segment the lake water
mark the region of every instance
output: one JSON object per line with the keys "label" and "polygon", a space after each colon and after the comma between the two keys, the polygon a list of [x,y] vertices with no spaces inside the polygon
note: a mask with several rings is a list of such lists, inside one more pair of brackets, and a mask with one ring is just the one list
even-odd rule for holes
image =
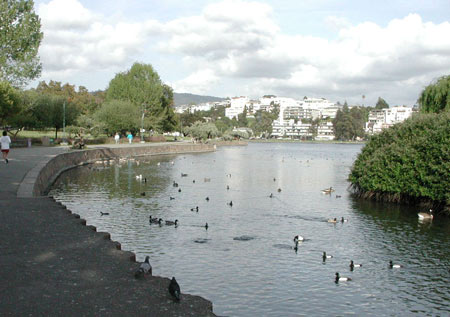
{"label": "lake water", "polygon": [[[106,231],[127,250],[135,252],[140,262],[149,254],[154,275],[177,278],[183,292],[202,296],[212,301],[215,313],[222,316],[323,316],[440,315],[450,315],[450,223],[448,219],[437,219],[432,223],[418,223],[419,208],[366,202],[353,199],[347,189],[349,185],[346,179],[352,164],[362,145],[282,143],[252,143],[244,147],[221,147],[213,153],[152,157],[90,165],[67,171],[59,179],[50,193],[101,231]],[[179,227],[149,224],[149,215],[179,222]],[[335,271],[346,277],[351,277],[352,281],[335,283]],[[293,239],[296,234],[305,237],[295,252]],[[349,219],[344,223],[328,223],[327,218]],[[349,269],[350,260],[363,264],[362,268]],[[405,267],[398,269],[387,268],[390,260]],[[321,190],[331,186],[336,190],[331,195],[323,194]],[[323,262],[323,250],[334,257]],[[138,181],[135,175],[142,175],[148,182]],[[100,212],[109,212],[109,216],[101,216]],[[175,180],[180,187],[172,186]]]}

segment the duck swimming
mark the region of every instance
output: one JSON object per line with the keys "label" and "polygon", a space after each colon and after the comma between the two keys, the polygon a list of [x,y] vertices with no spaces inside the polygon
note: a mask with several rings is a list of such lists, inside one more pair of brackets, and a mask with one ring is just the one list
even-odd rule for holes
{"label": "duck swimming", "polygon": [[326,194],[332,194],[330,193],[336,191],[331,187],[329,188],[323,189],[322,192]]}
{"label": "duck swimming", "polygon": [[299,242],[304,241],[304,237],[299,235],[296,235],[293,240],[294,240],[294,243],[298,243]]}
{"label": "duck swimming", "polygon": [[390,261],[389,262],[389,268],[401,268],[404,266],[397,264],[393,264],[392,260]]}
{"label": "duck swimming", "polygon": [[434,216],[433,217],[432,208],[431,210],[430,208],[429,213],[425,213],[425,212],[418,213],[418,216],[419,220],[432,220]]}
{"label": "duck swimming", "polygon": [[337,222],[337,218],[331,219],[331,218],[326,221],[329,223],[336,223]]}
{"label": "duck swimming", "polygon": [[204,226],[206,230],[208,230],[208,226],[209,228],[208,223],[206,223],[205,226]]}
{"label": "duck swimming", "polygon": [[331,255],[327,255],[325,251],[323,253],[323,260],[325,263],[326,259],[330,259],[334,257]]}
{"label": "duck swimming", "polygon": [[339,273],[337,271],[335,274],[335,281],[336,283],[341,282],[351,281],[352,279],[348,277],[340,277]]}
{"label": "duck swimming", "polygon": [[349,269],[353,271],[354,268],[358,268],[362,267],[362,264],[354,264],[353,260],[351,260],[350,263],[349,267],[351,268]]}
{"label": "duck swimming", "polygon": [[344,219],[344,217],[341,217],[341,221],[342,223],[347,222],[348,222],[348,219]]}
{"label": "duck swimming", "polygon": [[177,226],[178,225],[178,221],[177,219],[174,221],[166,220],[165,223],[167,225],[173,225]]}
{"label": "duck swimming", "polygon": [[110,214],[107,212],[100,212],[101,216],[108,215]]}
{"label": "duck swimming", "polygon": [[229,205],[231,208],[233,206],[233,202],[231,201],[228,203],[226,204]]}

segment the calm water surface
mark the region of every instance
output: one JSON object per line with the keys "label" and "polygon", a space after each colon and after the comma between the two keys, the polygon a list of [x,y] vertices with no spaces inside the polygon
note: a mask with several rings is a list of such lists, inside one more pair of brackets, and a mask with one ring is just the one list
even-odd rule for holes
{"label": "calm water surface", "polygon": [[[100,231],[110,232],[113,240],[121,242],[123,249],[135,252],[139,261],[150,255],[154,275],[177,278],[183,292],[202,296],[212,301],[215,314],[229,316],[340,316],[421,315],[450,315],[450,223],[447,219],[422,224],[417,221],[417,208],[362,202],[352,198],[348,192],[346,178],[361,145],[279,143],[259,144],[252,143],[245,147],[223,147],[213,153],[155,157],[93,165],[68,171],[59,179],[51,193]],[[179,220],[179,227],[149,225],[149,215],[167,220]],[[335,272],[353,278],[351,282],[335,284]],[[293,237],[298,234],[306,238],[295,253]],[[327,218],[347,218],[347,223],[327,224]],[[352,272],[348,268],[351,259],[364,265]],[[400,269],[388,269],[389,259],[404,266]],[[337,190],[330,195],[323,194],[321,190],[331,186]],[[140,173],[148,180],[146,184],[135,179]],[[322,262],[322,251],[334,257]],[[110,216],[100,216],[101,212],[109,212]],[[190,211],[198,205],[200,212]],[[203,228],[207,221],[210,229]],[[189,175],[181,178],[181,172]],[[174,181],[180,185],[173,188]]]}

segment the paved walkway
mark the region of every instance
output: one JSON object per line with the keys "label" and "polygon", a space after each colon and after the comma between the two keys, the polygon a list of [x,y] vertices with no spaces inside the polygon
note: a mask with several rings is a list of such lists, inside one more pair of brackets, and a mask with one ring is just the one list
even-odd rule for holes
{"label": "paved walkway", "polygon": [[[214,316],[211,303],[200,297],[183,294],[180,302],[174,302],[166,290],[170,279],[158,277],[149,277],[142,280],[135,280],[133,274],[139,265],[133,261],[134,254],[120,250],[120,244],[109,239],[109,234],[96,232],[94,227],[84,225],[84,221],[48,197],[26,198],[17,197],[18,192],[32,188],[26,184],[32,182],[35,174],[50,158],[69,150],[65,147],[11,148],[8,164],[0,160],[0,316],[7,316],[167,316]],[[119,144],[110,147],[131,145]],[[134,146],[147,146],[144,144],[135,144]]]}

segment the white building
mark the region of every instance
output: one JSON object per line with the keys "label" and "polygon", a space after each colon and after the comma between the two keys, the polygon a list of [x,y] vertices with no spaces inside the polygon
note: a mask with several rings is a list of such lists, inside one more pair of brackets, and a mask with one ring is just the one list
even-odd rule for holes
{"label": "white building", "polygon": [[225,116],[231,119],[234,117],[237,119],[239,114],[244,112],[245,105],[246,107],[248,103],[250,98],[241,96],[242,97],[235,97],[230,100],[230,106],[225,109]]}
{"label": "white building", "polygon": [[299,120],[296,124],[293,119],[281,123],[277,120],[274,121],[272,127],[272,136],[278,138],[304,139],[311,139],[312,137],[311,124],[307,123],[303,123]]}
{"label": "white building", "polygon": [[379,133],[384,129],[389,127],[397,123],[402,122],[411,116],[413,112],[412,108],[404,106],[398,106],[390,108],[385,108],[380,110],[376,110],[370,111],[367,123],[365,129],[366,133],[371,134]]}
{"label": "white building", "polygon": [[334,128],[332,122],[321,122],[317,128],[317,134],[315,138],[315,140],[326,140],[328,141],[333,140],[335,139]]}

